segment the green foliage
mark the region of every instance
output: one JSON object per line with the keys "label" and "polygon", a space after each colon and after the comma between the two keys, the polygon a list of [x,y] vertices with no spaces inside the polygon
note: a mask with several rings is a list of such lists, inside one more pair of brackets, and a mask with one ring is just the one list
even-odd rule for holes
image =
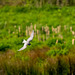
{"label": "green foliage", "polygon": [[47,41],[47,45],[50,46],[55,45],[56,41],[56,39],[50,39]]}
{"label": "green foliage", "polygon": [[4,40],[5,41],[0,42],[0,51],[4,51],[10,48],[12,46]]}
{"label": "green foliage", "polygon": [[[65,57],[65,60],[64,57],[58,57],[58,66],[57,71],[58,75],[65,75],[69,74],[70,70],[69,67],[70,67],[68,62]],[[61,60],[61,58],[62,58],[62,59]]]}
{"label": "green foliage", "polygon": [[[75,29],[75,21],[74,16],[75,10],[74,12],[75,7],[60,7],[54,6],[54,7],[47,4],[45,6],[41,6],[38,2],[38,5],[41,7],[32,7],[31,3],[35,3],[33,4],[34,6],[36,2],[32,1],[31,2],[28,0],[27,2],[28,4],[24,6],[6,6],[0,9],[0,52],[1,56],[0,61],[0,69],[4,74],[1,75],[5,75],[25,75],[66,75],[75,74],[75,54],[75,49],[73,45],[72,47],[72,38],[74,38],[74,37],[70,31],[70,26],[72,26],[74,31]],[[25,33],[26,26],[30,26],[31,22],[32,24],[32,25],[36,24],[38,30],[40,30],[40,34],[42,35],[39,35],[41,39],[41,41],[38,41],[38,37],[36,34],[36,39],[34,36],[34,39],[30,43],[31,45],[27,47],[24,51],[18,52],[16,51],[19,49],[24,45],[22,43],[23,39],[27,39],[26,40],[30,37],[29,36],[27,37]],[[46,37],[45,32],[42,32],[41,27],[44,26],[44,28],[46,24],[49,26],[50,34],[48,39],[46,41],[46,38],[44,39],[45,41],[43,41],[43,35]],[[51,29],[52,25],[54,27],[58,27],[56,26],[61,25],[61,32],[60,32],[57,34],[52,32]],[[63,35],[63,37],[62,39],[58,37],[59,34]],[[64,30],[64,25],[68,26],[66,30]],[[21,31],[19,33],[19,28],[18,30],[19,25],[21,27]],[[1,54],[2,51],[4,51],[7,50],[7,52]],[[56,40],[58,39],[58,43],[56,43]],[[53,39],[53,33],[55,37]],[[54,4],[56,3],[54,2],[53,2]],[[9,32],[10,29],[10,34]],[[50,47],[50,51],[49,49]],[[71,69],[71,73],[70,71]]]}
{"label": "green foliage", "polygon": [[[57,38],[52,38],[48,39],[46,43],[47,43],[47,45],[51,47],[51,46],[55,45],[58,45],[58,47],[61,43],[63,46],[64,39]],[[56,40],[58,39],[58,41],[59,39],[58,44],[56,44]],[[62,46],[60,46],[60,47],[61,47]]]}
{"label": "green foliage", "polygon": [[69,51],[66,49],[60,49],[62,50],[56,49],[58,50],[50,50],[46,53],[48,56],[52,56],[61,55],[67,55]]}
{"label": "green foliage", "polygon": [[59,43],[54,46],[59,49],[63,49],[66,48],[65,44],[61,43],[63,44]]}
{"label": "green foliage", "polygon": [[[0,17],[0,40],[4,40],[5,38],[6,44],[3,43],[5,42],[1,42],[0,44],[2,44],[1,47],[1,51],[4,47],[6,48],[7,46],[10,50],[10,48],[19,49],[21,46],[22,48],[22,43],[20,42],[22,42],[24,38],[22,37],[25,37],[25,30],[26,26],[30,26],[31,22],[32,23],[34,27],[34,23],[35,24],[37,25],[37,29],[39,29],[40,31],[40,33],[45,34],[45,32],[42,32],[41,29],[41,27],[46,25],[47,23],[49,27],[50,32],[51,30],[51,26],[54,25],[52,26],[56,27],[60,24],[63,26],[61,26],[62,28],[60,29],[63,29],[64,26],[63,25],[67,24],[65,25],[67,25],[66,35],[65,32],[62,30],[61,35],[62,33],[64,37],[63,38],[63,39],[58,38],[56,34],[54,34],[55,38],[52,38],[53,33],[51,31],[50,36],[50,38],[45,42],[40,41],[42,42],[40,42],[35,39],[31,42],[32,46],[28,46],[27,49],[27,50],[30,49],[36,48],[36,46],[43,48],[41,47],[43,46],[39,46],[45,44],[46,46],[46,44],[50,47],[54,46],[54,44],[56,48],[57,47],[59,49],[63,49],[65,48],[70,49],[72,47],[72,43],[71,41],[72,35],[69,31],[69,27],[72,26],[73,26],[73,31],[74,29],[74,11],[75,7],[64,7],[60,8],[55,6],[53,7],[54,6],[49,6],[48,4],[42,7],[37,8],[35,7],[32,8],[32,7],[28,5],[26,6],[15,6],[17,7],[13,6],[6,6],[0,9],[1,14],[0,15],[1,19]],[[19,33],[18,27],[20,26],[21,28],[21,32]],[[56,43],[57,38],[58,39],[59,40],[57,45]],[[71,18],[73,22],[70,22],[70,18]],[[43,41],[43,37],[42,35],[40,36],[42,39]],[[16,28],[13,27],[16,25]],[[28,38],[27,36],[26,40]],[[66,43],[63,42],[66,41]],[[10,34],[9,32],[10,29]],[[13,33],[14,31],[14,35]]]}

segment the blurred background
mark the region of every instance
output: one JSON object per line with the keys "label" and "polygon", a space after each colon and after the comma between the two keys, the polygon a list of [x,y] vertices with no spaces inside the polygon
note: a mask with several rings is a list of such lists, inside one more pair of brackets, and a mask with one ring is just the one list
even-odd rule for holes
{"label": "blurred background", "polygon": [[63,6],[74,6],[75,4],[75,0],[12,0],[14,1],[10,0],[0,0],[0,6],[8,5],[12,6],[21,5],[28,5],[28,4],[32,6],[36,6],[37,7],[42,6],[46,4],[52,5]]}

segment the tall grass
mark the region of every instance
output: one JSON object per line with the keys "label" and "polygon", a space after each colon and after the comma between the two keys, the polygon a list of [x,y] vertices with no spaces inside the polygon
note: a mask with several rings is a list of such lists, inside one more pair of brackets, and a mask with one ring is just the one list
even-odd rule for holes
{"label": "tall grass", "polygon": [[8,75],[13,75],[13,74],[17,75],[15,74],[20,75],[36,75],[34,74],[39,75],[52,75],[50,74],[55,75],[69,75],[73,74],[74,75],[75,73],[75,52],[73,49],[74,53],[74,54],[69,53],[69,54],[65,56],[65,55],[58,56],[60,55],[54,56],[46,56],[46,54],[45,54],[48,50],[50,48],[45,47],[42,49],[38,48],[37,50],[29,51],[31,52],[27,52],[23,53],[25,52],[20,52],[19,54],[11,51],[10,50],[5,53],[0,53],[1,56],[0,61],[0,74],[5,75],[3,74]]}

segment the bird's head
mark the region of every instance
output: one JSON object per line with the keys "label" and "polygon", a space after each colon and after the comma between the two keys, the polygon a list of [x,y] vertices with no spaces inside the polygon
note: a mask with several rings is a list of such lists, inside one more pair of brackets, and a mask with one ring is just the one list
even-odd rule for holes
{"label": "bird's head", "polygon": [[26,39],[25,41],[24,39],[22,43],[26,43]]}

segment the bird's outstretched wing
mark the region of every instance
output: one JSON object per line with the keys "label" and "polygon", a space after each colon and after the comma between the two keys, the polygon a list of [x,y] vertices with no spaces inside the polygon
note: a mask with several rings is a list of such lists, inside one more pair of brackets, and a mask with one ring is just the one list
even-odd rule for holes
{"label": "bird's outstretched wing", "polygon": [[34,35],[34,29],[31,34],[30,38],[28,38],[27,42],[29,42],[33,39]]}
{"label": "bird's outstretched wing", "polygon": [[19,51],[23,50],[28,46],[24,45],[21,49],[17,50]]}
{"label": "bird's outstretched wing", "polygon": [[25,40],[23,41],[24,45],[21,49],[17,50],[19,51],[24,50],[32,39],[33,39],[34,35],[34,30],[33,30],[31,35],[30,38],[29,37],[27,41]]}

